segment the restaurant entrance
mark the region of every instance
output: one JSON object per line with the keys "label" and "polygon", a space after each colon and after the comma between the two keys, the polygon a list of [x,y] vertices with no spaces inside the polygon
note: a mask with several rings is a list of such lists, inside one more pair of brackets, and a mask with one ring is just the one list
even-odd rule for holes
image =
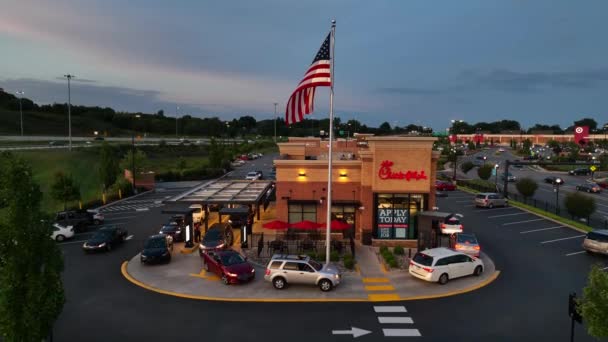
{"label": "restaurant entrance", "polygon": [[373,235],[377,239],[417,239],[418,217],[418,213],[425,210],[428,202],[428,196],[423,194],[394,194],[378,193],[374,195],[374,201],[375,205]]}

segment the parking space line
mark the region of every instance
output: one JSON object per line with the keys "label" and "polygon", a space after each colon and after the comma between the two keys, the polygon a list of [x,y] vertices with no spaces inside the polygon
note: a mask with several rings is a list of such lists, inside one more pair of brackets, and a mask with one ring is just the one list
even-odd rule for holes
{"label": "parking space line", "polygon": [[362,279],[363,283],[388,283],[389,281],[389,279],[387,278],[364,278]]}
{"label": "parking space line", "polygon": [[578,254],[586,253],[586,251],[584,250],[582,251],[581,251],[565,254],[565,256],[579,255]]}
{"label": "parking space line", "polygon": [[507,207],[496,208],[490,209],[488,210],[495,211],[509,209],[518,209],[517,207],[513,207],[505,206]]}
{"label": "parking space line", "polygon": [[539,219],[536,219],[520,221],[507,223],[504,223],[503,226],[513,225],[517,224],[533,222],[546,220],[542,218]]}
{"label": "parking space line", "polygon": [[564,238],[557,239],[545,241],[541,242],[541,244],[543,244],[555,242],[565,240],[579,238],[585,237],[587,235],[578,235],[576,236],[575,236]]}
{"label": "parking space line", "polygon": [[80,243],[86,242],[88,240],[77,240],[75,241],[71,241],[58,243],[61,245],[75,244]]}
{"label": "parking space line", "polygon": [[455,203],[469,203],[472,201],[470,200],[462,200],[458,201],[455,201]]}
{"label": "parking space line", "polygon": [[397,337],[410,337],[421,336],[421,335],[418,329],[383,329],[383,332],[384,336]]}
{"label": "parking space line", "polygon": [[403,313],[407,312],[406,308],[403,306],[374,306],[374,311],[377,313]]}
{"label": "parking space line", "polygon": [[552,227],[545,228],[539,229],[537,229],[525,231],[520,232],[520,234],[525,234],[535,232],[541,231],[550,230],[561,228],[563,228],[563,226],[556,226]]}
{"label": "parking space line", "polygon": [[414,323],[412,318],[410,317],[393,317],[379,316],[378,319],[379,323],[384,324],[412,324]]}
{"label": "parking space line", "polygon": [[518,212],[520,213],[516,213],[506,214],[498,215],[488,216],[488,218],[496,218],[512,216],[520,215],[529,214],[528,212]]}

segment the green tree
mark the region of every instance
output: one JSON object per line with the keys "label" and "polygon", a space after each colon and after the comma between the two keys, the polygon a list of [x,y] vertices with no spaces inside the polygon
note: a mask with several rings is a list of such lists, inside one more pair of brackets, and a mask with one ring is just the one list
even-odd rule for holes
{"label": "green tree", "polygon": [[476,146],[474,142],[473,141],[469,141],[468,144],[468,149],[471,150],[475,150]]}
{"label": "green tree", "polygon": [[0,156],[0,197],[4,205],[0,212],[0,290],[0,339],[7,341],[40,341],[48,336],[54,322],[61,312],[65,300],[61,274],[63,267],[62,253],[56,243],[49,237],[52,232],[50,225],[41,221],[42,217],[40,206],[42,195],[37,184],[33,181],[31,168],[22,160],[11,154],[5,153]]}
{"label": "green tree", "polygon": [[71,175],[67,175],[62,172],[57,172],[54,177],[54,181],[51,187],[51,197],[56,200],[63,203],[64,211],[66,208],[67,202],[79,200],[80,198],[80,190],[79,186],[75,182]]}
{"label": "green tree", "polygon": [[576,121],[574,121],[574,125],[577,126],[589,126],[589,130],[592,131],[596,129],[597,127],[597,123],[594,119],[590,118],[583,118],[583,119]]}
{"label": "green tree", "polygon": [[387,135],[391,133],[392,131],[391,125],[387,122],[383,122],[378,128],[378,134],[381,135]]}
{"label": "green tree", "polygon": [[493,166],[489,164],[485,164],[481,166],[480,166],[477,171],[479,178],[484,179],[482,180],[487,180],[491,177],[493,168]]}
{"label": "green tree", "polygon": [[[142,150],[136,149],[135,156],[135,172],[137,173],[141,172],[145,170],[147,165],[147,155]],[[129,150],[124,156],[120,162],[119,166],[122,170],[126,169],[127,170],[131,170],[133,166],[133,155],[132,150]]]}
{"label": "green tree", "polygon": [[115,154],[114,148],[104,141],[101,147],[100,152],[100,169],[99,167],[100,178],[103,185],[104,191],[108,189],[111,185],[115,183],[119,171],[118,161]]}
{"label": "green tree", "polygon": [[579,311],[587,327],[588,333],[592,336],[599,339],[608,337],[608,272],[603,271],[598,265],[594,265],[589,273],[587,286],[583,290],[583,295],[579,302]]}
{"label": "green tree", "polygon": [[531,153],[530,152],[530,149],[532,145],[532,141],[529,139],[525,139],[522,144],[522,151],[527,154]]}
{"label": "green tree", "polygon": [[224,158],[225,153],[225,149],[223,145],[218,144],[216,140],[212,138],[210,142],[209,149],[209,164],[211,168],[219,168],[222,166],[222,162]]}
{"label": "green tree", "polygon": [[516,187],[519,193],[526,199],[533,196],[535,192],[538,188],[538,184],[533,179],[526,177],[519,179],[516,184]]}
{"label": "green tree", "polygon": [[569,214],[574,217],[583,218],[588,218],[596,210],[596,206],[595,199],[577,192],[568,193],[565,198],[564,203]]}
{"label": "green tree", "polygon": [[466,174],[467,173],[472,169],[473,169],[475,165],[471,162],[470,161],[466,161],[460,165],[461,171]]}

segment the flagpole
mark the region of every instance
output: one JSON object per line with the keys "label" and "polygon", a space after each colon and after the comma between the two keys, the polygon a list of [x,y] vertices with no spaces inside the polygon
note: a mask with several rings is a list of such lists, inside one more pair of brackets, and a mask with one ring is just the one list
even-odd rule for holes
{"label": "flagpole", "polygon": [[334,82],[335,81],[334,74],[334,48],[336,20],[333,18],[332,23],[330,41],[330,73],[331,77],[330,96],[329,128],[328,174],[327,197],[326,229],[326,264],[328,265],[330,261],[331,225],[332,194],[332,170],[333,148],[333,130],[334,112],[333,108]]}

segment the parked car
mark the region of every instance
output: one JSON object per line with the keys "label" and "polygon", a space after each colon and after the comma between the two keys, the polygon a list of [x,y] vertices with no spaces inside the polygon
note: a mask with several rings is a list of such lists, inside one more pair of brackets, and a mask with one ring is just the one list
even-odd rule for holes
{"label": "parked car", "polygon": [[174,222],[170,222],[168,223],[163,225],[160,230],[159,234],[167,236],[174,242],[183,241],[183,231],[182,227]]}
{"label": "parked car", "polygon": [[128,233],[125,229],[118,227],[104,227],[97,230],[93,236],[84,243],[82,247],[85,252],[96,251],[110,251],[112,248],[126,240]]}
{"label": "parked car", "polygon": [[201,241],[199,245],[199,253],[202,257],[204,253],[214,250],[225,249],[233,245],[234,240],[234,236],[232,228],[229,223],[215,223],[210,227]]}
{"label": "parked car", "polygon": [[[523,165],[514,164],[513,166],[512,164],[512,167],[517,168],[523,168]],[[521,162],[521,160],[514,160],[511,162]]]}
{"label": "parked car", "polygon": [[259,175],[258,179],[260,179],[260,180],[264,178],[263,176],[263,172],[260,170],[259,170],[254,171]]}
{"label": "parked car", "polygon": [[57,223],[53,223],[53,231],[51,235],[52,239],[58,242],[64,241],[66,239],[72,238],[75,234],[73,226],[63,226]]}
{"label": "parked car", "polygon": [[470,233],[457,233],[455,235],[452,247],[455,251],[461,252],[475,257],[479,257],[481,248],[477,239],[475,235]]}
{"label": "parked car", "polygon": [[475,196],[474,203],[477,207],[481,207],[492,208],[501,206],[503,207],[508,205],[508,200],[500,194],[496,193],[480,193]]}
{"label": "parked car", "polygon": [[501,153],[505,152],[505,149],[501,147],[501,148],[498,149],[498,152]]}
{"label": "parked car", "polygon": [[102,213],[93,210],[89,211],[79,210],[71,210],[67,211],[62,211],[57,213],[54,221],[62,226],[73,226],[76,231],[80,231],[87,226],[91,224],[99,225],[103,223],[104,217]]}
{"label": "parked car", "polygon": [[576,185],[576,190],[579,191],[584,191],[590,193],[599,193],[601,192],[601,188],[598,184],[594,183],[584,183]]}
{"label": "parked car", "polygon": [[516,176],[515,176],[509,172],[506,176],[505,173],[503,173],[501,174],[501,178],[504,182],[505,179],[505,177],[508,182],[515,182],[517,180]]}
{"label": "parked car", "polygon": [[171,252],[173,249],[173,244],[171,239],[167,235],[157,234],[149,237],[144,244],[144,248],[140,254],[140,259],[141,263],[147,264],[154,263],[167,262],[167,263],[171,261]]}
{"label": "parked car", "polygon": [[218,251],[210,251],[202,255],[205,263],[206,272],[211,272],[219,276],[222,281],[225,285],[234,284],[242,282],[247,282],[253,280],[255,276],[255,271],[251,264],[247,260],[247,259],[237,252],[232,250]]}
{"label": "parked car", "polygon": [[483,161],[487,160],[487,157],[482,155],[480,155],[476,156],[477,161],[478,160],[482,160]]}
{"label": "parked car", "polygon": [[431,282],[437,282],[442,285],[446,284],[449,280],[470,275],[480,276],[484,269],[484,264],[482,260],[478,258],[474,258],[463,253],[446,248],[441,247],[426,250],[416,253],[410,262],[409,269],[409,273],[414,277]]}
{"label": "parked car", "polygon": [[604,181],[600,182],[595,183],[597,184],[601,187],[599,188],[606,189],[608,188],[608,182]]}
{"label": "parked car", "polygon": [[575,168],[577,169],[570,170],[568,173],[571,175],[590,175],[591,173],[591,171],[587,168]]}
{"label": "parked car", "polygon": [[199,223],[203,221],[205,217],[205,211],[203,210],[203,206],[200,204],[193,204],[188,207],[191,209],[193,209],[192,214],[193,223]]}
{"label": "parked car", "polygon": [[452,191],[456,190],[456,185],[453,184],[453,183],[445,181],[438,180],[435,182],[435,186],[438,191]]}
{"label": "parked car", "polygon": [[461,216],[463,215],[455,214],[450,214],[445,218],[443,223],[440,224],[440,230],[442,234],[450,235],[452,234],[461,233],[463,230],[463,226],[460,221]]}
{"label": "parked car", "polygon": [[582,246],[587,252],[592,253],[598,253],[608,255],[608,230],[604,229],[605,230],[595,230],[588,232],[583,242]]}
{"label": "parked car", "polygon": [[342,278],[341,274],[335,265],[323,265],[309,258],[309,256],[275,254],[269,262],[266,268],[264,279],[272,283],[275,289],[283,290],[289,284],[308,284],[318,286],[322,291],[326,292],[339,285]]}
{"label": "parked car", "polygon": [[559,177],[553,176],[549,176],[543,179],[547,183],[552,184],[556,184],[557,179],[560,179],[561,181],[560,185],[563,185],[565,183],[563,179]]}
{"label": "parked car", "polygon": [[252,172],[248,172],[245,178],[247,180],[257,180],[261,177],[260,176],[256,171],[250,171]]}

